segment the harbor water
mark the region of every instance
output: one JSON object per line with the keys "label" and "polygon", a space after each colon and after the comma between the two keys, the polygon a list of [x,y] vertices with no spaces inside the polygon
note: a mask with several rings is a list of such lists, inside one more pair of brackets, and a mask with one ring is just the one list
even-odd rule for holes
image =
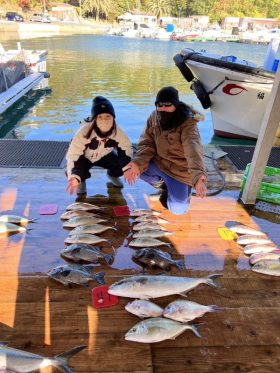
{"label": "harbor water", "polygon": [[[205,121],[198,123],[203,143],[206,144],[217,141],[213,136],[210,110],[204,111],[190,87],[190,83],[185,81],[173,61],[173,56],[184,48],[191,48],[197,51],[204,50],[210,53],[234,56],[262,65],[266,54],[266,46],[219,42],[184,42],[164,41],[152,39],[134,39],[112,36],[84,35],[73,35],[62,37],[40,38],[22,41],[22,47],[26,49],[47,49],[48,53],[47,69],[51,76],[49,80],[51,90],[43,92],[31,92],[12,107],[0,117],[0,138],[13,138],[31,140],[56,140],[69,141],[78,128],[80,120],[90,115],[91,101],[97,95],[103,95],[111,100],[115,108],[118,123],[126,132],[133,142],[137,142],[145,124],[147,118],[154,108],[155,95],[162,86],[174,85],[179,91],[181,100],[193,106],[204,113]],[[16,49],[16,40],[2,43],[6,49]]]}

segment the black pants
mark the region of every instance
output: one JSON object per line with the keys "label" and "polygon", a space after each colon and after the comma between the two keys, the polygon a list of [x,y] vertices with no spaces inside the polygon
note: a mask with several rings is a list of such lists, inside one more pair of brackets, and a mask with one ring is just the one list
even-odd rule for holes
{"label": "black pants", "polygon": [[109,175],[115,177],[119,177],[123,175],[122,169],[127,163],[124,164],[123,160],[113,151],[112,152],[93,163],[83,156],[80,156],[76,162],[73,170],[73,174],[79,175],[82,181],[83,181],[91,177],[91,175],[89,171],[92,167],[96,166],[101,167],[107,170]]}

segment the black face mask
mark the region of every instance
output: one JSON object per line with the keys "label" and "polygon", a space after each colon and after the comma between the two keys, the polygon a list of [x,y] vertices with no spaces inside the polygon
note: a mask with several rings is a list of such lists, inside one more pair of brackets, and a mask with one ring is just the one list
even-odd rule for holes
{"label": "black face mask", "polygon": [[175,111],[173,112],[157,111],[158,120],[159,120],[161,128],[164,130],[167,130],[173,127],[173,120],[175,115]]}

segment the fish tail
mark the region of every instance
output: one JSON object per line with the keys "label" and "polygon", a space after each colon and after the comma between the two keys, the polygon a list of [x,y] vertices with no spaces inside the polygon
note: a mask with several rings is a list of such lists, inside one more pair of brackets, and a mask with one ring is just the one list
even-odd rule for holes
{"label": "fish tail", "polygon": [[100,284],[104,285],[105,283],[104,278],[105,272],[100,272],[96,274],[93,277],[94,280]]}
{"label": "fish tail", "polygon": [[209,276],[208,276],[206,280],[206,284],[210,286],[215,288],[219,288],[221,286],[216,284],[213,281],[213,279],[224,276],[221,274],[214,274]]}
{"label": "fish tail", "polygon": [[185,268],[185,261],[183,260],[176,260],[175,263],[176,267],[180,270],[184,270]]}
{"label": "fish tail", "polygon": [[209,307],[209,312],[219,312],[223,311],[223,308],[219,306],[215,305],[211,305],[207,306]]}
{"label": "fish tail", "polygon": [[36,223],[38,220],[38,218],[33,218],[29,220],[28,219],[28,223]]}
{"label": "fish tail", "polygon": [[105,256],[104,254],[104,259],[107,264],[110,264],[111,263],[114,256],[113,254],[106,254]]}
{"label": "fish tail", "polygon": [[191,329],[196,336],[200,338],[202,338],[201,334],[198,332],[198,328],[202,326],[204,324],[202,323],[197,323],[199,324],[188,325],[192,328]]}
{"label": "fish tail", "polygon": [[68,365],[68,360],[73,356],[79,352],[87,347],[86,345],[80,345],[82,346],[78,346],[66,352],[59,354],[54,357],[55,365],[59,371],[66,373],[75,373]]}

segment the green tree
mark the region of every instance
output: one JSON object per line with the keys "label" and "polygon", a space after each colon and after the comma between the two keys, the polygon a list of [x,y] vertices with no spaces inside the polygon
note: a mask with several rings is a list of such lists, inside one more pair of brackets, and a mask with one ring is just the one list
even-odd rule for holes
{"label": "green tree", "polygon": [[114,2],[111,0],[84,0],[82,3],[82,14],[87,14],[87,13],[96,15],[95,16],[96,20],[99,20],[101,15],[103,15],[107,18],[109,14],[114,8]]}
{"label": "green tree", "polygon": [[171,5],[169,1],[167,0],[150,0],[147,4],[147,10],[149,11],[158,18],[160,18],[163,16],[169,15],[171,10]]}
{"label": "green tree", "polygon": [[172,16],[180,18],[181,17],[185,17],[186,15],[186,1],[184,0],[173,0],[171,6],[171,14]]}

